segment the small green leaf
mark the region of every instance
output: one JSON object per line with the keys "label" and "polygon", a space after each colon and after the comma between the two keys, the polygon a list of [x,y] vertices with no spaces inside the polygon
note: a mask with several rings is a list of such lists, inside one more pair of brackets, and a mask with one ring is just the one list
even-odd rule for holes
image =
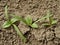
{"label": "small green leaf", "polygon": [[11,22],[9,21],[8,21],[4,22],[5,23],[1,26],[4,28],[7,28],[11,26]]}
{"label": "small green leaf", "polygon": [[32,23],[32,18],[30,16],[26,16],[28,17],[25,17],[25,22],[27,25],[31,25]]}
{"label": "small green leaf", "polygon": [[8,6],[6,4],[5,9],[5,16],[7,20],[9,19],[8,12],[8,8],[7,10]]}
{"label": "small green leaf", "polygon": [[47,23],[42,24],[45,26],[51,26]]}
{"label": "small green leaf", "polygon": [[49,10],[48,9],[47,14],[45,17],[47,19],[48,19],[53,16]]}
{"label": "small green leaf", "polygon": [[56,19],[55,21],[54,19],[52,22],[53,25],[57,23]]}
{"label": "small green leaf", "polygon": [[14,17],[11,19],[12,24],[13,23],[15,23],[15,22],[20,20],[20,17],[18,16]]}
{"label": "small green leaf", "polygon": [[35,23],[34,23],[30,26],[33,28],[38,28],[38,25]]}

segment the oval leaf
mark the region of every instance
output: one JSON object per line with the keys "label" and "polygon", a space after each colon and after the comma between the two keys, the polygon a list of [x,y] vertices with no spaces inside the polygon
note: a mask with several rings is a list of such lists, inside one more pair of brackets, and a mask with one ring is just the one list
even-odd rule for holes
{"label": "oval leaf", "polygon": [[57,20],[53,20],[52,23],[53,25],[57,23]]}
{"label": "oval leaf", "polygon": [[16,16],[12,18],[11,21],[12,23],[16,23],[15,22],[20,20],[21,18],[22,17]]}
{"label": "oval leaf", "polygon": [[28,17],[25,17],[25,22],[27,25],[31,25],[32,23],[32,18],[30,16],[26,16]]}
{"label": "oval leaf", "polygon": [[11,22],[9,21],[8,21],[4,22],[5,23],[1,26],[4,28],[7,28],[11,26]]}
{"label": "oval leaf", "polygon": [[30,26],[33,28],[38,28],[38,25],[35,23],[34,23]]}
{"label": "oval leaf", "polygon": [[46,26],[50,26],[50,24],[49,23],[45,23],[41,25],[48,27]]}

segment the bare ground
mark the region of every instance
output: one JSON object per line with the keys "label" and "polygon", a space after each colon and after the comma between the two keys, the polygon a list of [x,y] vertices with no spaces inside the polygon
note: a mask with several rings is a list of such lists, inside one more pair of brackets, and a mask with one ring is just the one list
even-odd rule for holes
{"label": "bare ground", "polygon": [[38,23],[39,27],[38,29],[32,29],[30,28],[26,25],[21,22],[20,23],[18,26],[19,28],[26,37],[28,40],[28,42],[27,43],[23,43],[21,40],[21,39],[17,34],[15,30],[11,27],[8,29],[2,29],[0,25],[0,45],[60,45],[60,0],[0,0],[0,24],[1,26],[4,22],[5,21],[4,16],[4,8],[7,3],[8,7],[8,10],[9,14],[14,14],[20,16],[22,16],[27,17],[25,16],[30,15],[33,19],[34,20],[38,19],[36,18],[40,18],[45,15],[46,15],[47,10],[49,9],[53,14],[55,19],[59,20],[58,21],[57,25],[56,25],[53,27],[46,29],[43,25],[42,26],[40,22]]}

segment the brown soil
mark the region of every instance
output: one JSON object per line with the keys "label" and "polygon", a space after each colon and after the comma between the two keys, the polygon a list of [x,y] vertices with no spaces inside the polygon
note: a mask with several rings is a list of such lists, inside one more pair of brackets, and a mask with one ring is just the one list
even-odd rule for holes
{"label": "brown soil", "polygon": [[[0,0],[0,45],[60,45],[60,20],[59,22],[60,18],[60,0]],[[7,3],[8,7],[8,10],[9,14],[14,14],[20,16],[24,16],[25,18],[28,14],[29,15],[34,19],[32,20],[37,20],[35,19],[40,18],[45,15],[48,9],[53,13],[54,17],[55,18],[59,21],[58,22],[56,26],[46,29],[43,25],[42,26],[40,22],[38,23],[39,27],[38,29],[30,29],[27,25],[23,24],[22,23],[21,21],[20,24],[18,26],[19,28],[26,37],[28,40],[28,42],[27,43],[23,43],[21,40],[21,39],[17,34],[15,30],[11,27],[8,29],[2,29],[1,26],[4,22],[5,21],[4,16],[4,8]]]}

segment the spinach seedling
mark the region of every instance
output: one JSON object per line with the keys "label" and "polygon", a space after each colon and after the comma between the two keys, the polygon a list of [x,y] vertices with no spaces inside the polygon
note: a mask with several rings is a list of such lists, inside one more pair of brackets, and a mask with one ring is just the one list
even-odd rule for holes
{"label": "spinach seedling", "polygon": [[15,22],[19,21],[21,18],[22,17],[16,16],[12,17],[14,18],[9,19],[8,11],[7,10],[7,5],[5,8],[5,16],[7,20],[6,20],[2,26],[3,28],[7,28],[11,26],[13,26],[18,35],[20,36],[23,42],[26,42],[27,41],[26,38],[19,29],[15,24]]}
{"label": "spinach seedling", "polygon": [[[57,22],[57,20],[54,20],[52,16],[53,16],[49,10],[47,13],[46,19],[48,19],[48,22],[43,24],[45,26],[52,26],[56,24]],[[50,17],[50,15],[51,15],[51,16]]]}
{"label": "spinach seedling", "polygon": [[36,23],[40,21],[46,19],[44,18],[49,18],[51,15],[48,16],[48,15],[44,17],[40,18],[34,22],[33,21],[32,19],[29,15],[23,19],[22,20],[24,23],[33,28],[38,28],[38,25]]}
{"label": "spinach seedling", "polygon": [[27,25],[33,28],[38,28],[38,26],[35,22],[34,24],[32,18],[28,15],[29,16],[25,17],[22,21]]}

